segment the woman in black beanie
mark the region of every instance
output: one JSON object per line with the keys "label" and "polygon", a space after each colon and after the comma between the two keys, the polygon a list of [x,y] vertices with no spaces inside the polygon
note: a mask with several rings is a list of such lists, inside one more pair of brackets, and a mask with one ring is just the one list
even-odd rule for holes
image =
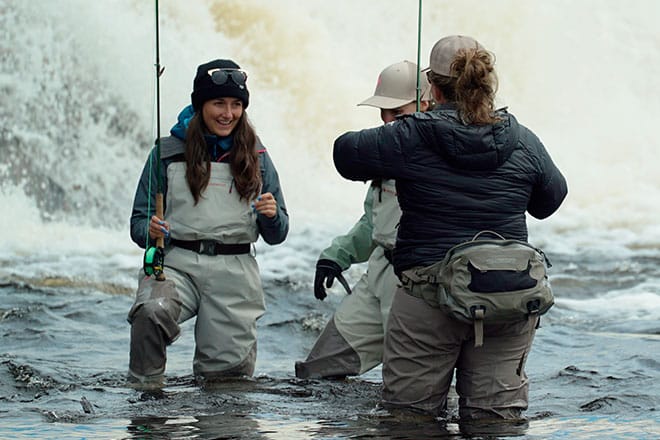
{"label": "woman in black beanie", "polygon": [[[134,303],[128,318],[132,325],[129,371],[129,379],[144,387],[161,386],[165,369],[166,347],[178,337],[180,323],[196,316],[193,370],[197,378],[207,380],[217,377],[253,375],[256,358],[256,320],[266,311],[258,267],[251,248],[260,235],[270,245],[282,243],[288,232],[288,216],[275,167],[249,121],[245,110],[249,104],[247,73],[231,60],[218,59],[198,66],[193,85],[191,105],[182,110],[170,136],[160,139],[160,158],[153,149],[145,166],[136,192],[131,219],[131,237],[142,249],[152,245],[160,236],[165,238],[165,282],[146,277],[141,280]],[[159,167],[164,197],[164,218],[153,215]]]}

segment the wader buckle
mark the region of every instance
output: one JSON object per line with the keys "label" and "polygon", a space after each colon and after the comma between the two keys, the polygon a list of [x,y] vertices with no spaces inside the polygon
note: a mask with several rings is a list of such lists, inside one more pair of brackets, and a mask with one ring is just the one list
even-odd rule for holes
{"label": "wader buckle", "polygon": [[211,256],[215,256],[216,254],[216,242],[213,240],[200,240],[200,248],[198,253],[205,255]]}

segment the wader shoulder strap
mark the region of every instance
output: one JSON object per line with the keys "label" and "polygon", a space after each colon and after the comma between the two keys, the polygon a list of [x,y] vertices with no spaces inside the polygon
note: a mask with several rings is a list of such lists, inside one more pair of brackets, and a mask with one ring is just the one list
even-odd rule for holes
{"label": "wader shoulder strap", "polygon": [[168,136],[160,139],[161,159],[170,158],[184,153],[185,147],[185,143],[181,140],[173,136]]}

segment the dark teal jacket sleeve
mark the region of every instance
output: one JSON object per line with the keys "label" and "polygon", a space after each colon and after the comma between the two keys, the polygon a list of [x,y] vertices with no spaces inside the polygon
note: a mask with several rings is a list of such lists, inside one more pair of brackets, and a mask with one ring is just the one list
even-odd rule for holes
{"label": "dark teal jacket sleeve", "polygon": [[264,215],[258,214],[257,219],[257,223],[260,234],[266,243],[273,245],[278,244],[283,242],[287,236],[289,228],[289,218],[279,180],[278,174],[274,165],[265,149],[260,155],[260,162],[262,177],[262,193],[270,192],[276,200],[277,206],[277,214],[272,219]]}
{"label": "dark teal jacket sleeve", "polygon": [[144,248],[153,243],[148,243],[148,224],[152,215],[155,215],[156,209],[156,194],[158,191],[158,176],[156,166],[161,165],[161,177],[163,196],[163,200],[165,200],[167,176],[166,175],[166,166],[158,159],[155,147],[151,152],[145,164],[135,193],[131,217],[130,218],[130,232],[131,238],[139,247]]}

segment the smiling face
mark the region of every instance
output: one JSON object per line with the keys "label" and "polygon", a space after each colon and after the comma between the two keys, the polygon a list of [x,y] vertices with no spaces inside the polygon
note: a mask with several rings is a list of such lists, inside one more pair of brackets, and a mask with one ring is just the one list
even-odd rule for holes
{"label": "smiling face", "polygon": [[222,137],[230,135],[236,126],[244,111],[243,104],[240,99],[231,97],[221,97],[206,101],[203,105],[202,110],[202,115],[204,122],[210,133]]}

